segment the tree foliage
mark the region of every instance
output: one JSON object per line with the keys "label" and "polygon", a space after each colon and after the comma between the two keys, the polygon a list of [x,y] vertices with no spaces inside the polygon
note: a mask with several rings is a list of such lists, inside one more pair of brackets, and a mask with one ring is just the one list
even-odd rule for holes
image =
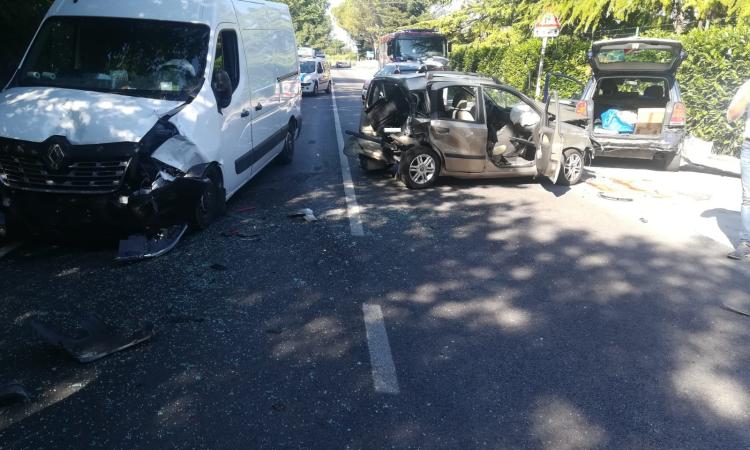
{"label": "tree foliage", "polygon": [[349,33],[354,39],[363,39],[374,44],[378,37],[393,31],[412,25],[428,18],[430,7],[440,1],[436,0],[344,0],[340,5],[334,8],[333,13],[341,27]]}
{"label": "tree foliage", "polygon": [[319,48],[324,48],[328,46],[331,38],[332,26],[330,18],[327,14],[327,10],[329,5],[328,0],[279,0],[289,6],[295,30],[298,45]]}

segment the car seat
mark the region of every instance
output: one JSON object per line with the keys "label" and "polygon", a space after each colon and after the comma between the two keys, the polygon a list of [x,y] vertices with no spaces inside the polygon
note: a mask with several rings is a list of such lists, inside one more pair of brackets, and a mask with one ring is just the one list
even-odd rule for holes
{"label": "car seat", "polygon": [[470,112],[469,102],[465,99],[463,99],[454,104],[454,107],[452,117],[454,120],[467,121],[475,121],[474,115]]}
{"label": "car seat", "polygon": [[647,87],[644,92],[644,96],[654,98],[660,99],[664,98],[664,90],[662,86],[658,85],[654,85]]}

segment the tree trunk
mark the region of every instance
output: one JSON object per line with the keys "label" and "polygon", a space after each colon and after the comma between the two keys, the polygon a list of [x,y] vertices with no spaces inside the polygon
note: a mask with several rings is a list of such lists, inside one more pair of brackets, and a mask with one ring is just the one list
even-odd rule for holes
{"label": "tree trunk", "polygon": [[685,12],[683,8],[683,0],[672,0],[672,9],[670,18],[672,21],[673,28],[675,32],[681,34],[685,30],[686,17]]}

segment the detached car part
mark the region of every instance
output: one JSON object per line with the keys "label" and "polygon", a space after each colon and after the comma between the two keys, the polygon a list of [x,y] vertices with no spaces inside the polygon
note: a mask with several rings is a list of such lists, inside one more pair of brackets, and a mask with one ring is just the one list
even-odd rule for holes
{"label": "detached car part", "polygon": [[121,330],[111,327],[95,314],[89,313],[83,318],[82,327],[77,337],[66,335],[35,319],[31,320],[31,325],[38,335],[53,345],[64,350],[81,363],[87,363],[95,361],[117,352],[130,348],[151,339],[155,333],[153,325],[148,323],[141,328],[130,334],[126,334]]}
{"label": "detached car part", "polygon": [[10,384],[0,385],[0,406],[8,405],[27,401],[30,399],[30,395],[22,385],[18,383],[8,383]]}

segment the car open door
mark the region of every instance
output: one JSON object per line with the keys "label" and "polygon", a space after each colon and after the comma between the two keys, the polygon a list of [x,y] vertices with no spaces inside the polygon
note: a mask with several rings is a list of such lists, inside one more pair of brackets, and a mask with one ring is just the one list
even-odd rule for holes
{"label": "car open door", "polygon": [[[560,105],[557,91],[553,91],[545,104],[545,109],[542,120],[540,124],[538,136],[538,146],[536,156],[536,161],[537,169],[539,174],[548,178],[554,183],[557,179],[561,167],[563,147],[563,138],[561,134]],[[555,111],[551,114],[551,108]]]}
{"label": "car open door", "polygon": [[674,74],[686,56],[681,43],[675,40],[636,38],[624,38],[594,42],[589,56],[591,67],[595,73],[599,74],[656,73],[665,73]]}

